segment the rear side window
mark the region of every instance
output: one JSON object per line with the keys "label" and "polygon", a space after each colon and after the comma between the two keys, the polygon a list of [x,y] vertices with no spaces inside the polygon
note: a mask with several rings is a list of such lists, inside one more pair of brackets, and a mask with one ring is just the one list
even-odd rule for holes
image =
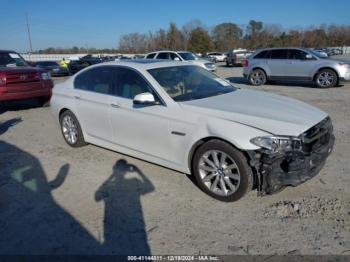
{"label": "rear side window", "polygon": [[113,94],[114,84],[113,71],[113,67],[102,66],[104,67],[97,67],[83,72],[78,75],[75,79],[74,83],[74,87],[77,89],[94,92],[102,94]]}
{"label": "rear side window", "polygon": [[266,59],[268,57],[269,51],[267,50],[263,51],[262,51],[256,55],[255,56],[254,58],[257,59]]}
{"label": "rear side window", "polygon": [[275,50],[272,50],[271,52],[270,59],[287,59],[288,57],[288,50],[286,49],[279,49]]}
{"label": "rear side window", "polygon": [[150,54],[149,54],[145,57],[148,59],[153,59],[155,57],[156,53],[152,53]]}
{"label": "rear side window", "polygon": [[157,57],[157,59],[170,59],[169,54],[170,53],[162,52],[164,53],[159,53]]}

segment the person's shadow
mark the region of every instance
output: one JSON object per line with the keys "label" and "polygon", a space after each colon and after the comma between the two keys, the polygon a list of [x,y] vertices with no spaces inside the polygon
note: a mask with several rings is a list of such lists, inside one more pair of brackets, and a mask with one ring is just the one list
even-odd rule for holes
{"label": "person's shadow", "polygon": [[104,240],[102,244],[105,251],[110,254],[127,255],[150,255],[151,253],[148,243],[140,197],[155,190],[150,180],[135,166],[129,163],[125,160],[121,159],[114,165],[112,174],[106,182],[99,188],[95,194],[95,200],[99,201],[103,200],[105,204],[104,229]]}

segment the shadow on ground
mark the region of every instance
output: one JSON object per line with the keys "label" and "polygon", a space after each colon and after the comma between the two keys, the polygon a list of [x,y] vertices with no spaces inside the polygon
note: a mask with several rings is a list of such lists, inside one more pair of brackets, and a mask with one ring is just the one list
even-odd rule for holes
{"label": "shadow on ground", "polygon": [[3,122],[0,122],[0,135],[4,134],[9,128],[13,126],[18,124],[18,123],[22,122],[22,119],[20,118],[12,118],[14,119],[7,120]]}
{"label": "shadow on ground", "polygon": [[138,254],[147,255],[151,254],[147,239],[140,197],[155,190],[153,185],[137,167],[129,164],[123,159],[116,162],[109,179],[94,193],[92,192],[92,201],[95,194],[95,201],[104,201],[105,206],[104,221],[103,239],[98,240],[94,237],[68,212],[53,199],[52,192],[63,186],[71,168],[69,163],[62,165],[58,171],[54,180],[49,181],[38,159],[31,154],[22,150],[15,146],[0,140],[0,254],[44,254],[49,255],[56,254],[81,254],[85,255],[94,254],[120,254],[125,255],[130,254],[134,255]]}
{"label": "shadow on ground", "polygon": [[7,101],[0,101],[0,114],[4,113],[8,111],[15,111],[24,110],[41,107],[42,106],[38,99],[28,99],[26,100]]}
{"label": "shadow on ground", "polygon": [[[292,81],[269,81],[264,85],[277,85],[283,88],[284,87],[291,87],[293,86],[298,87],[313,88],[317,88],[315,84],[312,82]],[[247,79],[243,77],[229,77],[225,79],[229,81],[232,83],[240,84],[244,84],[249,85],[249,83]],[[344,85],[340,85],[333,87],[334,88],[344,87],[342,86]]]}

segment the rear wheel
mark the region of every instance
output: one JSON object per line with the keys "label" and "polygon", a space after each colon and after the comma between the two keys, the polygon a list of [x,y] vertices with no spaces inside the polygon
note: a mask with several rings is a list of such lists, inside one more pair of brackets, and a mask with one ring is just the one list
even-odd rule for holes
{"label": "rear wheel", "polygon": [[245,157],[241,152],[230,145],[220,140],[212,140],[202,145],[195,153],[192,164],[192,169],[198,186],[207,194],[221,201],[230,202],[236,201],[243,197],[248,192],[252,189],[253,183],[253,175]]}
{"label": "rear wheel", "polygon": [[315,78],[315,82],[317,86],[317,87],[324,88],[330,88],[335,86],[338,82],[338,77],[336,73],[333,70],[329,69],[324,69],[319,72],[318,73]]}
{"label": "rear wheel", "polygon": [[249,79],[250,84],[251,84],[255,86],[260,86],[265,84],[267,80],[267,79],[266,75],[264,71],[260,69],[254,69],[249,76],[248,81]]}
{"label": "rear wheel", "polygon": [[61,131],[64,138],[68,145],[72,146],[73,147],[80,147],[86,145],[81,128],[80,124],[75,116],[71,111],[67,110],[68,111],[63,112],[60,118]]}

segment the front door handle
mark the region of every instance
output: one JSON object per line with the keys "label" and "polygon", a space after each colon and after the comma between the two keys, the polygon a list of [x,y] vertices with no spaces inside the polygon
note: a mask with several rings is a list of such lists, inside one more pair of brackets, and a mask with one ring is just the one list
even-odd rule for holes
{"label": "front door handle", "polygon": [[115,108],[119,108],[121,107],[117,104],[112,104],[114,103],[110,104],[111,107]]}

